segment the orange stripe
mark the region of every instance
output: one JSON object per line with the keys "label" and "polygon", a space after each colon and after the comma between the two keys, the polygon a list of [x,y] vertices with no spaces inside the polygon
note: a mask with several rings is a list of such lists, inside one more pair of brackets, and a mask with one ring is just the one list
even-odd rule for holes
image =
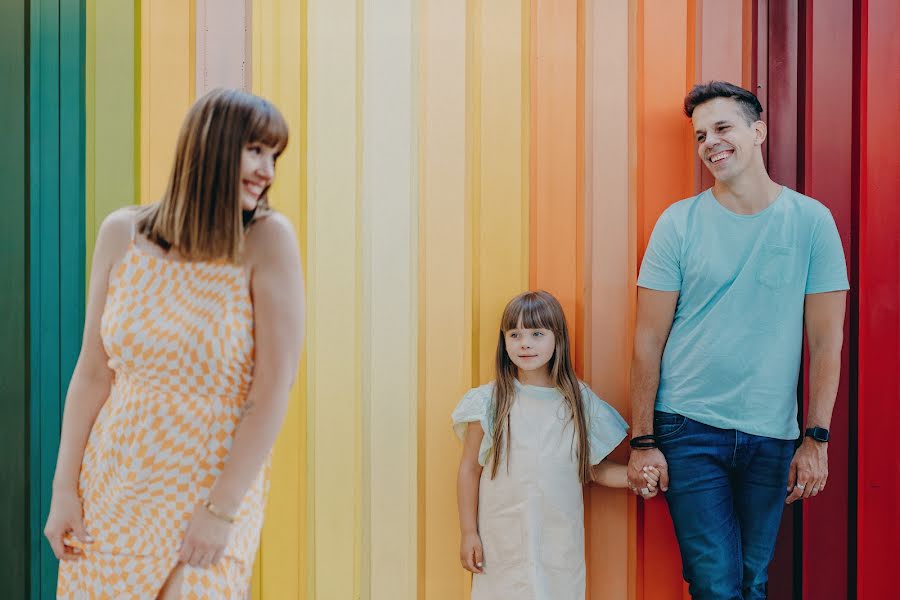
{"label": "orange stripe", "polygon": [[580,283],[582,253],[581,214],[578,177],[582,171],[578,164],[582,157],[576,141],[581,123],[579,93],[578,20],[579,0],[532,0],[531,83],[532,162],[531,167],[531,213],[530,280],[532,287],[546,289],[560,300],[576,342],[573,354],[577,371],[582,372],[581,332],[574,328],[582,323],[583,302]]}
{"label": "orange stripe", "polygon": [[[585,305],[585,361],[584,378],[601,397],[612,405],[627,419],[629,415],[628,378],[631,350],[635,269],[634,203],[630,195],[632,176],[633,130],[630,120],[629,62],[621,58],[630,54],[629,41],[633,39],[633,22],[629,5],[618,0],[602,0],[587,5],[584,18],[585,52],[584,214],[586,228],[584,273],[587,278]],[[635,598],[636,554],[634,499],[622,490],[591,486],[586,495],[586,548],[588,571],[588,598]],[[624,445],[613,453],[613,459],[624,463],[628,457]]]}
{"label": "orange stripe", "polygon": [[[640,259],[658,217],[668,205],[693,193],[693,154],[690,147],[690,122],[679,113],[687,84],[686,75],[691,70],[692,57],[688,56],[689,33],[695,28],[689,8],[693,1],[649,0],[638,7],[639,44],[638,51],[638,142],[639,154],[637,172],[638,198],[637,248]],[[646,503],[640,516],[642,544],[638,576],[642,594],[637,597],[648,600],[681,600],[684,594],[679,556],[672,526],[665,503],[659,500]]]}

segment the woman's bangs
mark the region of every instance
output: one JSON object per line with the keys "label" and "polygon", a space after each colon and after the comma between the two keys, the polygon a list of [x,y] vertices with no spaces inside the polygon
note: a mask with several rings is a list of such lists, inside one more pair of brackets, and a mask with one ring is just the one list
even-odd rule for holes
{"label": "woman's bangs", "polygon": [[280,112],[272,105],[266,101],[260,99],[253,108],[249,133],[248,142],[257,142],[273,148],[280,154],[286,146],[288,141],[288,129],[287,124]]}

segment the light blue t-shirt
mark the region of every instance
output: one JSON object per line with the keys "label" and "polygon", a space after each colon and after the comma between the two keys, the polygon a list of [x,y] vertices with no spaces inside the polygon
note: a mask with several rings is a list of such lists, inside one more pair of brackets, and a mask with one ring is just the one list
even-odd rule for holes
{"label": "light blue t-shirt", "polygon": [[715,427],[781,439],[796,439],[800,433],[797,423],[797,386],[800,366],[805,295],[849,289],[842,244],[831,212],[817,201],[784,187],[772,205],[753,215],[738,215],[718,203],[710,190],[672,205],[661,215],[653,231],[637,282],[638,286],[655,290],[679,292],[672,328],[662,358],[656,410],[679,414]]}

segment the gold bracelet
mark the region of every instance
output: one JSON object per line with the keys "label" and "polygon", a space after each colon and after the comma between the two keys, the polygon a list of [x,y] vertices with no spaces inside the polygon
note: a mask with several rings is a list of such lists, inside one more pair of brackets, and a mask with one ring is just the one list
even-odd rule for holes
{"label": "gold bracelet", "polygon": [[228,515],[220,511],[209,499],[203,504],[203,508],[213,516],[230,524],[234,524],[238,518],[235,516]]}

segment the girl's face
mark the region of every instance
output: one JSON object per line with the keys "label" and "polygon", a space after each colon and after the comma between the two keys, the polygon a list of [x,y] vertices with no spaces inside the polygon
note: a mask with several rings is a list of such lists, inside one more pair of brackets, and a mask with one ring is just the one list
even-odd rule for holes
{"label": "girl's face", "polygon": [[517,327],[506,332],[505,337],[506,350],[510,358],[520,371],[533,371],[546,368],[554,353],[556,344],[554,333],[547,329],[525,329],[520,320]]}
{"label": "girl's face", "polygon": [[276,149],[259,142],[251,142],[244,147],[241,158],[240,181],[240,197],[242,210],[254,210],[259,200],[274,180],[275,174]]}

